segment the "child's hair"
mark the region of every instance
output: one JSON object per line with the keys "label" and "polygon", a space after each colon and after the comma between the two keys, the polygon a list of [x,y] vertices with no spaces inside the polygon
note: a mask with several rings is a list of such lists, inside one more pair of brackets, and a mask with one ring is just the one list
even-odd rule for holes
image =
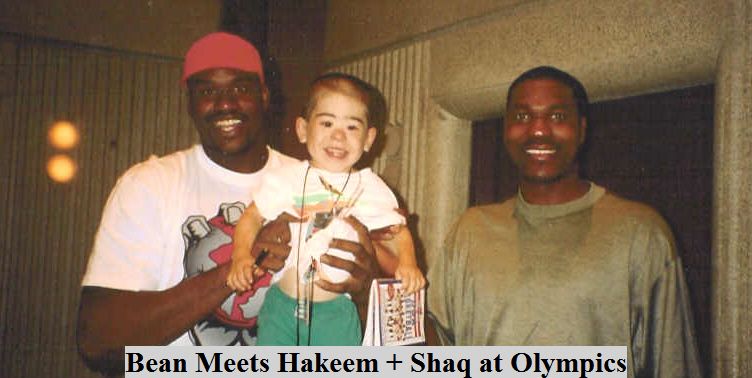
{"label": "child's hair", "polygon": [[321,96],[327,91],[339,93],[356,99],[362,102],[366,107],[368,127],[375,127],[379,132],[383,131],[384,126],[387,120],[387,108],[385,99],[383,95],[377,88],[361,79],[351,75],[339,72],[331,72],[319,76],[311,83],[308,95],[308,100],[303,113],[304,118],[310,119],[311,114]]}

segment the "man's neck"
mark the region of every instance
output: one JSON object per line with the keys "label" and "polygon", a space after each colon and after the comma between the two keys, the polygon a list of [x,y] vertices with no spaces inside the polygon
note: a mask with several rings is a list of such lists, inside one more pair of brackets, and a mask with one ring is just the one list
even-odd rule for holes
{"label": "man's neck", "polygon": [[256,144],[251,146],[245,151],[232,154],[225,154],[220,151],[213,150],[204,148],[206,155],[217,164],[229,170],[240,173],[253,173],[258,171],[264,167],[268,159],[269,152],[266,144]]}
{"label": "man's neck", "polygon": [[560,204],[572,201],[586,195],[590,188],[590,183],[577,176],[563,178],[552,182],[537,182],[529,180],[522,180],[520,184],[520,190],[525,201],[531,204],[540,205],[551,205]]}

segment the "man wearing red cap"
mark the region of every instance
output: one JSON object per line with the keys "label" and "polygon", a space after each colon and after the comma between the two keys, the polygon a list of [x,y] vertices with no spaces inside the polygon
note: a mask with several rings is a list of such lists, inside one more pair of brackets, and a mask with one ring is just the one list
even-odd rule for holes
{"label": "man wearing red cap", "polygon": [[[225,285],[231,253],[233,231],[253,188],[257,187],[267,172],[291,159],[268,147],[265,119],[269,97],[259,53],[250,43],[235,35],[219,32],[210,34],[195,42],[186,54],[182,79],[188,93],[188,109],[202,144],[159,158],[153,158],[132,167],[119,179],[106,204],[82,286],[78,328],[78,344],[81,355],[91,368],[105,372],[123,371],[124,345],[254,345],[257,315],[270,281],[270,275],[259,277],[251,290],[241,294],[232,293]],[[364,227],[354,224],[359,233],[361,244],[335,240],[333,246],[354,253],[355,263],[328,256],[321,262],[350,271],[352,277],[339,284],[321,283],[326,290],[351,293],[355,301],[364,302],[369,284],[378,270],[370,241]],[[269,253],[260,265],[272,271],[281,268],[289,251],[289,230],[285,219],[273,222],[258,235],[254,255],[265,248]]]}

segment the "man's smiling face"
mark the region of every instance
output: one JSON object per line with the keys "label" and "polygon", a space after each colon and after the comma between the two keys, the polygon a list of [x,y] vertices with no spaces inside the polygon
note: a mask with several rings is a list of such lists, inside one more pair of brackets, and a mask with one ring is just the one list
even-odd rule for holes
{"label": "man's smiling face", "polygon": [[514,88],[507,103],[507,111],[504,121],[504,143],[509,155],[519,170],[522,180],[539,183],[551,183],[576,174],[576,155],[584,140],[586,124],[585,118],[580,116],[571,89],[559,81],[547,78],[537,78],[523,81]]}
{"label": "man's smiling face", "polygon": [[268,93],[256,74],[234,69],[217,68],[205,70],[191,76],[187,82],[189,94],[189,111],[205,151],[210,157],[218,155],[231,156],[246,153],[255,142],[267,143],[259,138],[265,131],[264,116],[268,103]]}

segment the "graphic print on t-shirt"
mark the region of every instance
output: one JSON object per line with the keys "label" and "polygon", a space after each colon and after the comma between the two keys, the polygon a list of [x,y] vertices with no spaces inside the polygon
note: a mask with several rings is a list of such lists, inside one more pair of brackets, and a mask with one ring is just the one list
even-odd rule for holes
{"label": "graphic print on t-shirt", "polygon": [[[232,238],[237,222],[245,209],[245,205],[241,202],[220,204],[218,213],[209,219],[202,215],[189,216],[182,225],[182,233],[185,244],[184,266],[188,278],[230,261],[232,252]],[[271,276],[268,272],[264,277],[256,282],[251,290],[240,295],[233,293],[207,318],[196,324],[189,332],[195,345],[255,345],[257,316],[271,281]]]}
{"label": "graphic print on t-shirt", "polygon": [[304,240],[308,239],[315,233],[329,224],[337,212],[342,210],[353,200],[349,197],[343,197],[342,194],[321,178],[319,178],[324,186],[321,190],[303,195],[295,195],[293,198],[293,207],[294,215],[298,217],[302,217],[306,220],[308,225],[304,233]]}

